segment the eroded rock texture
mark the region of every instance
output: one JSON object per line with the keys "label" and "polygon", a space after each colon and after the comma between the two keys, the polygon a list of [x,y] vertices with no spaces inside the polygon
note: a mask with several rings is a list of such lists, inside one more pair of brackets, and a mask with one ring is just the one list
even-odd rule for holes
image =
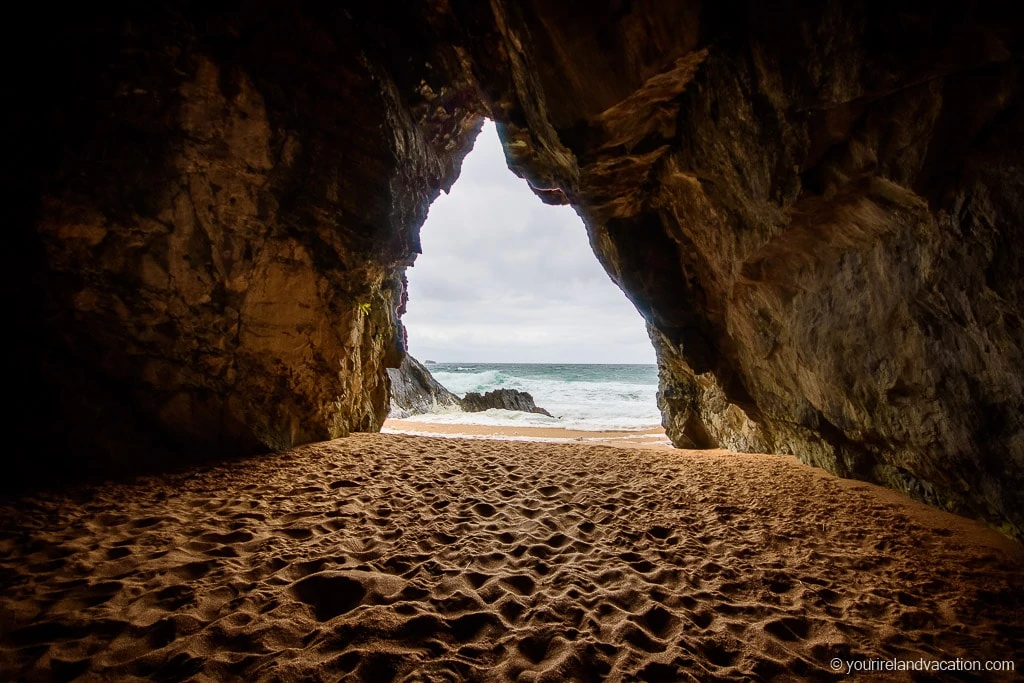
{"label": "eroded rock texture", "polygon": [[[107,5],[60,17],[39,17],[27,27],[32,48],[48,56],[17,77],[12,124],[4,128],[17,152],[5,175],[21,190],[15,210],[25,248],[7,253],[12,282],[5,291],[19,311],[23,348],[9,359],[30,373],[19,423],[47,425],[29,430],[24,465],[51,467],[52,461],[112,471],[154,458],[273,450],[379,427],[388,409],[386,366],[397,366],[402,356],[403,270],[418,249],[417,230],[439,189],[450,186],[478,125],[455,97],[431,96],[432,106],[415,88],[427,60],[420,59],[396,80],[384,61],[401,58],[375,42],[400,37],[366,34],[363,27],[388,25],[374,17],[355,18],[343,8],[291,8],[285,3],[250,3],[218,12],[189,3],[172,3],[157,9]],[[458,62],[451,46],[434,63]]]}
{"label": "eroded rock texture", "polygon": [[434,195],[453,181],[482,114],[496,118],[512,169],[528,178],[543,201],[574,204],[585,220],[596,255],[646,318],[659,355],[666,426],[676,443],[787,452],[842,475],[875,480],[1020,534],[1024,526],[1024,421],[1022,417],[1021,218],[1024,213],[1021,12],[1013,2],[594,2],[420,1],[323,7],[262,2],[216,9],[184,2],[41,17],[21,33],[51,59],[30,64],[9,81],[7,186],[14,190],[5,290],[18,331],[17,366],[30,369],[23,417],[42,414],[59,435],[109,459],[172,446],[217,452],[268,449],[379,425],[387,405],[385,367],[401,360],[402,271],[418,250],[417,230]]}
{"label": "eroded rock texture", "polygon": [[[586,219],[597,255],[649,321],[659,355],[666,426],[677,445],[707,444],[787,452],[844,476],[875,480],[949,508],[981,516],[1018,535],[1024,527],[1020,494],[1024,480],[1020,258],[1024,140],[1020,87],[1022,21],[1013,4],[793,2],[761,8],[755,4],[638,3],[579,14],[539,4],[523,15],[520,32],[505,33],[511,46],[530,38],[521,69],[538,66],[518,87],[519,107],[509,109],[508,147],[519,169],[558,188]],[[597,72],[612,82],[588,89]]]}
{"label": "eroded rock texture", "polygon": [[435,412],[446,408],[458,409],[462,406],[459,397],[451,393],[434,378],[427,368],[410,355],[406,354],[399,367],[387,370],[390,383],[390,400],[389,417],[402,418],[414,415]]}

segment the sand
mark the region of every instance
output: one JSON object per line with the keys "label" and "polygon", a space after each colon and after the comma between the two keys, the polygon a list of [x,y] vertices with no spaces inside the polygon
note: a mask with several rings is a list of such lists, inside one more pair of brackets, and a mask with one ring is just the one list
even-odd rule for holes
{"label": "sand", "polygon": [[[313,680],[828,680],[846,677],[830,668],[831,659],[1014,660],[1024,666],[1024,617],[1020,546],[970,521],[931,509],[874,486],[837,479],[787,457],[615,448],[583,444],[447,439],[393,435],[355,435],[350,438],[186,473],[28,497],[0,504],[0,678],[23,680]],[[908,674],[888,674],[877,680],[916,680]]]}
{"label": "sand", "polygon": [[584,442],[591,444],[644,448],[672,449],[671,444],[663,428],[657,427],[634,430],[611,430],[597,431],[525,426],[517,427],[484,425],[444,424],[403,419],[387,419],[381,431],[386,433],[452,437],[478,438],[502,440],[539,441],[556,443],[561,442]]}

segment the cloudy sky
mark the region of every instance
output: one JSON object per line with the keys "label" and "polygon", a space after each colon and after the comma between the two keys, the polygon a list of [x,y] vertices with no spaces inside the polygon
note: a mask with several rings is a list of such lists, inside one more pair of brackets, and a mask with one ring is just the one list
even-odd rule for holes
{"label": "cloudy sky", "polygon": [[571,208],[544,205],[507,167],[494,124],[487,121],[450,194],[437,198],[421,231],[423,252],[408,273],[410,302],[403,320],[407,328],[410,354],[422,361],[460,362],[655,363],[654,354],[639,313],[606,274],[591,251],[583,223]]}

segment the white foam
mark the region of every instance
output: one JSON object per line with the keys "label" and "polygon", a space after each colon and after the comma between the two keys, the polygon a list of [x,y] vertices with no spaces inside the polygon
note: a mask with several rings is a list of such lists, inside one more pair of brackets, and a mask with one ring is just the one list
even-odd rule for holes
{"label": "white foam", "polygon": [[659,426],[660,415],[653,418],[622,416],[611,416],[597,417],[586,415],[578,417],[548,417],[540,414],[494,409],[480,412],[452,412],[421,414],[402,418],[404,421],[430,424],[491,426],[498,427],[525,427],[558,428],[582,431],[640,431]]}
{"label": "white foam", "polygon": [[652,368],[637,373],[633,366],[545,366],[452,364],[432,367],[431,371],[436,380],[460,397],[469,392],[483,393],[502,388],[530,392],[536,404],[553,414],[554,419],[538,414],[498,410],[473,413],[451,411],[412,416],[404,419],[426,423],[454,425],[459,424],[504,427],[524,426],[568,429],[586,431],[636,431],[660,426],[661,417],[656,404],[657,383]]}

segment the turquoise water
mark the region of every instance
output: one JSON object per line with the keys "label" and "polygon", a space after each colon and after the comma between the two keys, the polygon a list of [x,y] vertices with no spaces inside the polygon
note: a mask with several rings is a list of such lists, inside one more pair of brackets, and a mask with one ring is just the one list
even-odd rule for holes
{"label": "turquoise water", "polygon": [[529,392],[537,405],[551,412],[553,419],[541,415],[492,410],[481,413],[441,413],[414,417],[417,421],[456,424],[483,424],[487,425],[561,427],[573,429],[594,430],[616,429],[639,430],[659,426],[661,418],[656,405],[657,369],[655,365],[630,365],[437,363],[426,366],[437,380],[456,395],[463,396],[468,392],[484,392],[501,388],[506,388]]}

